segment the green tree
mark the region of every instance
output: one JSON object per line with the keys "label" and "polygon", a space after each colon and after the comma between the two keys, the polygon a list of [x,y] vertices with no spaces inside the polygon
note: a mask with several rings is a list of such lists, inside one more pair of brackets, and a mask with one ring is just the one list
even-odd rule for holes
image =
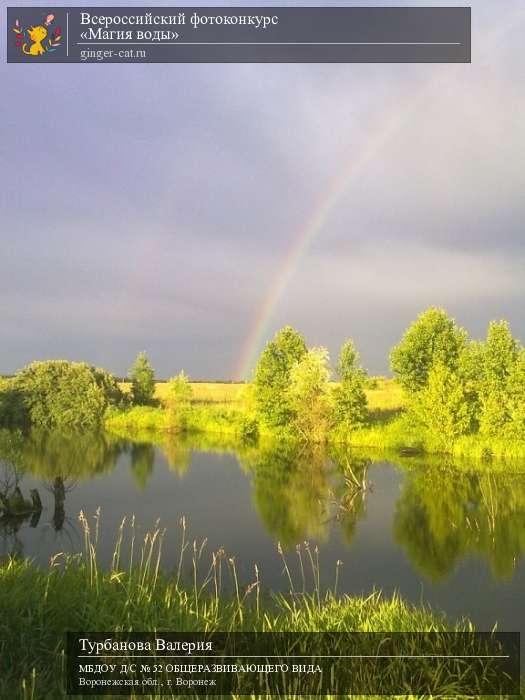
{"label": "green tree", "polygon": [[435,448],[442,451],[449,451],[452,444],[459,436],[470,431],[472,424],[472,409],[464,383],[457,371],[451,369],[439,361],[430,369],[427,385],[414,396],[410,408],[411,415],[425,429],[428,442]]}
{"label": "green tree", "polygon": [[364,423],[367,416],[367,400],[365,392],[366,373],[359,363],[359,355],[352,340],[347,340],[341,348],[337,367],[337,372],[341,382],[333,390],[333,417],[336,424],[351,429]]}
{"label": "green tree", "polygon": [[289,425],[295,414],[289,397],[290,375],[291,369],[307,352],[306,344],[302,336],[290,326],[286,326],[277,333],[272,341],[267,344],[260,357],[255,371],[254,384],[254,399],[257,415],[268,425],[274,427],[281,427]]}
{"label": "green tree", "polygon": [[192,395],[192,389],[187,375],[182,370],[178,375],[172,378],[167,382],[166,393],[164,401],[168,415],[168,423],[171,430],[183,430],[186,426]]}
{"label": "green tree", "polygon": [[507,406],[508,406],[509,423],[506,429],[507,436],[511,439],[525,440],[525,349],[522,349],[519,353],[513,368],[509,376],[507,384],[508,388]]}
{"label": "green tree", "polygon": [[480,345],[480,349],[477,368],[476,386],[479,404],[479,428],[481,433],[488,436],[502,436],[509,431],[510,424],[514,419],[519,421],[520,399],[523,395],[525,390],[523,383],[524,378],[521,369],[523,353],[519,343],[512,335],[508,321],[492,321],[488,328],[486,341]]}
{"label": "green tree", "polygon": [[499,387],[504,387],[511,373],[518,358],[520,350],[520,344],[512,335],[509,323],[504,320],[500,321],[492,321],[489,323],[486,340],[482,347],[483,373],[483,381]]}
{"label": "green tree", "polygon": [[153,399],[155,390],[155,379],[154,372],[146,352],[143,351],[138,354],[128,374],[132,384],[132,391],[133,403],[141,405],[146,405],[151,403]]}
{"label": "green tree", "polygon": [[468,342],[460,355],[458,365],[458,371],[470,393],[477,395],[480,379],[483,369],[483,363],[484,343],[476,340]]}
{"label": "green tree", "polygon": [[426,385],[431,367],[439,362],[452,371],[457,369],[460,357],[466,345],[467,335],[463,329],[457,326],[455,321],[441,308],[431,307],[419,316],[417,320],[410,326],[403,336],[399,344],[392,349],[390,357],[391,368],[401,383],[409,393],[415,393]]}
{"label": "green tree", "polygon": [[293,366],[290,372],[290,385],[288,393],[295,416],[294,424],[299,433],[304,439],[314,442],[322,442],[326,439],[326,435],[329,427],[330,403],[329,380],[330,376],[328,351],[324,348],[312,348]]}
{"label": "green tree", "polygon": [[16,375],[13,386],[24,408],[26,421],[34,425],[48,427],[95,427],[102,423],[106,409],[123,401],[123,397],[115,379],[104,370],[94,368],[84,363],[78,363],[59,360],[40,362],[33,362]]}
{"label": "green tree", "polygon": [[6,379],[0,378],[0,426],[8,427],[11,426],[16,427],[27,421],[27,412],[24,404],[23,397],[20,391],[17,387],[14,379]]}

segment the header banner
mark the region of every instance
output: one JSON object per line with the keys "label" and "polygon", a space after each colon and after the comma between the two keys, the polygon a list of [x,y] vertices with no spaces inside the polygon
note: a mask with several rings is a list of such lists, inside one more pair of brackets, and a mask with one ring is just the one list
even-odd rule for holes
{"label": "header banner", "polygon": [[329,7],[127,7],[8,7],[7,12],[7,61],[26,64],[104,62],[121,63],[429,63],[469,63],[471,59],[471,10],[464,7],[355,7],[351,8]]}

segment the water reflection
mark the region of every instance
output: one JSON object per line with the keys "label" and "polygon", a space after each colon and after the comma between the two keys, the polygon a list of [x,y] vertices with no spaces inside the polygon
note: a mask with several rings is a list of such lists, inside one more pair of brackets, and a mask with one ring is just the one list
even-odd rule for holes
{"label": "water reflection", "polygon": [[525,478],[521,475],[480,473],[474,474],[452,473],[432,467],[410,470],[404,480],[401,493],[397,502],[394,526],[395,537],[421,572],[433,580],[445,578],[466,557],[473,554],[480,556],[489,562],[494,577],[502,580],[511,578],[519,560],[525,551]]}
{"label": "water reflection", "polygon": [[155,449],[154,445],[146,443],[131,444],[131,471],[135,482],[140,491],[144,491],[146,487],[147,483],[153,472],[155,457]]}
{"label": "water reflection", "polygon": [[[385,512],[394,512],[387,532],[373,532],[388,548],[401,547],[417,571],[429,581],[444,580],[465,560],[473,556],[488,562],[494,579],[511,579],[525,551],[525,476],[502,473],[474,473],[446,470],[429,461],[410,461],[395,472],[395,481],[386,499],[387,482],[374,467],[374,478],[368,478],[375,454],[359,454],[343,449],[309,449],[292,443],[241,444],[209,437],[197,442],[168,437],[152,439],[145,434],[134,440],[108,434],[76,435],[34,431],[26,435],[19,432],[0,431],[0,533],[4,555],[33,555],[24,551],[20,534],[24,528],[42,530],[42,536],[52,536],[62,548],[75,550],[78,509],[92,512],[99,505],[100,489],[87,496],[84,486],[96,478],[102,484],[110,484],[114,495],[131,480],[140,505],[135,516],[149,520],[165,512],[173,498],[173,510],[201,519],[210,530],[221,527],[221,492],[227,487],[220,454],[224,454],[230,464],[235,457],[245,477],[251,498],[243,494],[237,499],[247,526],[253,528],[253,516],[274,542],[279,541],[286,549],[310,539],[323,544],[338,534],[346,549],[351,549],[370,508],[378,502]],[[189,480],[202,469],[209,470],[179,497],[177,484]],[[31,506],[35,497],[30,487],[45,503],[44,514]],[[151,499],[148,491],[153,483],[163,496]],[[392,474],[392,465],[384,465],[383,474]],[[75,507],[69,506],[71,493],[75,492]],[[235,493],[226,495],[235,502]]]}
{"label": "water reflection", "polygon": [[[62,544],[61,537],[65,538],[66,548],[74,544],[76,514],[66,514],[66,495],[74,489],[79,479],[90,479],[113,470],[118,456],[125,447],[124,443],[102,434],[75,434],[51,433],[35,430],[27,434],[17,431],[0,430],[0,536],[3,540],[2,553],[11,556],[31,556],[33,552],[26,552],[19,534],[23,527],[34,529],[40,526],[43,533],[53,532],[56,545]],[[52,511],[50,521],[42,522],[42,496],[44,491],[50,494],[52,501]],[[27,476],[38,479],[39,487],[24,491],[24,482]]]}
{"label": "water reflection", "polygon": [[[293,444],[263,446],[241,456],[241,465],[251,476],[253,491],[253,503],[268,531],[286,547],[292,547],[308,538],[322,543],[328,539],[330,529],[335,522],[339,524],[348,542],[353,538],[357,522],[364,512],[366,489],[362,488],[368,461],[353,458],[342,463],[321,449],[311,449]],[[356,476],[355,484],[350,475]]]}
{"label": "water reflection", "polygon": [[27,472],[44,480],[54,479],[58,476],[76,479],[86,479],[109,472],[114,468],[116,459],[121,452],[128,447],[126,441],[104,433],[72,433],[48,432],[41,430],[34,430],[26,434],[19,431],[0,430],[0,460],[18,471],[19,474]]}

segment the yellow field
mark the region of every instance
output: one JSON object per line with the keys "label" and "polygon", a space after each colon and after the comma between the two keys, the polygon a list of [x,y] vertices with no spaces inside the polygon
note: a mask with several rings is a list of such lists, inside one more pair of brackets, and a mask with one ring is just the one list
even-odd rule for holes
{"label": "yellow field", "polygon": [[[192,391],[192,401],[196,403],[232,403],[237,400],[241,391],[246,385],[242,383],[202,382],[193,382],[190,384]],[[166,382],[157,382],[155,390],[155,398],[162,401],[166,393]],[[127,393],[130,391],[130,382],[123,382],[119,384],[123,391]]]}
{"label": "yellow field", "polygon": [[[403,392],[400,386],[392,380],[377,376],[374,380],[377,388],[371,388],[366,390],[370,410],[375,412],[394,413],[404,406]],[[192,401],[196,403],[235,403],[239,398],[241,392],[246,385],[242,383],[200,382],[191,382]],[[161,400],[165,397],[166,382],[158,382],[156,385],[155,398]],[[120,385],[123,390],[128,392],[131,386],[127,382]]]}
{"label": "yellow field", "polygon": [[375,411],[384,411],[393,412],[397,411],[405,406],[405,401],[402,388],[398,383],[393,380],[381,377],[374,378],[378,388],[371,389],[367,389],[366,393],[370,410]]}
{"label": "yellow field", "polygon": [[[230,403],[234,402],[239,398],[239,394],[246,385],[242,383],[198,382],[191,382],[192,396],[192,401],[196,403]],[[166,383],[157,383],[156,388],[155,397],[161,400],[165,394]]]}

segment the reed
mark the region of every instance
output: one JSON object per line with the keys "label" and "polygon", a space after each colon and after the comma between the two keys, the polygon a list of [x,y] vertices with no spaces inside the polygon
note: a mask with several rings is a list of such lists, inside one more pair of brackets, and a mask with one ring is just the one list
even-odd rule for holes
{"label": "reed", "polygon": [[[244,583],[239,578],[235,559],[221,550],[208,552],[206,540],[189,545],[186,520],[182,517],[178,565],[172,576],[162,572],[164,533],[158,522],[143,538],[139,536],[134,518],[124,519],[117,530],[111,567],[105,571],[99,561],[97,547],[102,514],[98,510],[92,518],[80,514],[83,536],[82,552],[73,556],[58,553],[44,571],[27,560],[9,559],[0,566],[0,657],[4,666],[0,678],[0,697],[27,700],[66,697],[63,683],[65,664],[65,631],[103,631],[107,633],[167,629],[181,632],[198,631],[442,631],[452,628],[443,616],[422,605],[411,606],[396,596],[388,600],[376,591],[365,597],[337,596],[340,561],[336,562],[334,590],[321,590],[318,551],[308,543],[303,543],[296,552],[301,562],[299,580],[295,580],[284,548],[278,547],[289,589],[286,594],[274,595],[264,589],[264,577],[256,565],[253,580]],[[459,621],[453,629],[470,629],[469,621]]]}

